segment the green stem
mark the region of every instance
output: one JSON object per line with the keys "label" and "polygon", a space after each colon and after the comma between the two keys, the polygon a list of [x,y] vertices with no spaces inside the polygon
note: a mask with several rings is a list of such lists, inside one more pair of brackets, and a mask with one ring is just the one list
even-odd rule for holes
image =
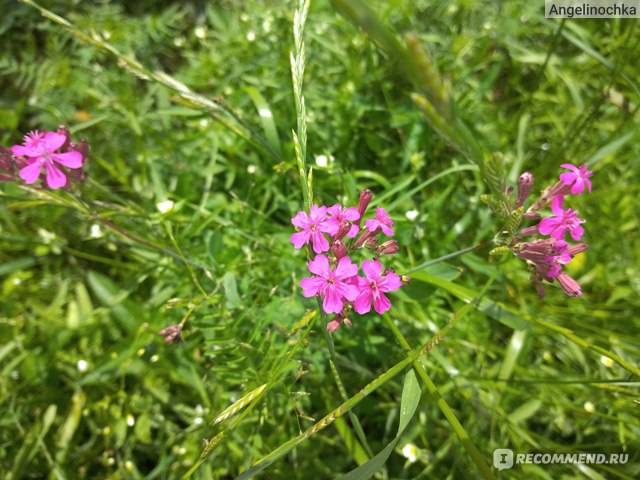
{"label": "green stem", "polygon": [[[460,422],[451,408],[443,397],[435,384],[431,379],[420,361],[417,359],[413,361],[413,366],[427,388],[429,392],[435,399],[438,406],[445,417],[462,443],[464,448],[471,457],[485,480],[495,478],[485,462],[482,455],[472,442],[469,435]],[[387,324],[394,334],[401,345],[409,355],[411,352],[411,347],[404,336],[389,315],[385,315],[384,318]],[[467,304],[456,314],[442,331],[441,335],[443,335],[469,310],[474,306]]]}

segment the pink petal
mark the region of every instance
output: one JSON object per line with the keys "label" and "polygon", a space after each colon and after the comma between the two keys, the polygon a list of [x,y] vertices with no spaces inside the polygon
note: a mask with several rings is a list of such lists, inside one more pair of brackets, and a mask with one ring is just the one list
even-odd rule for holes
{"label": "pink petal", "polygon": [[326,214],[327,208],[324,206],[319,207],[316,205],[312,205],[310,209],[310,214],[309,216],[312,221],[319,221],[317,222],[324,221],[326,218]]}
{"label": "pink petal", "polygon": [[345,210],[343,214],[343,218],[350,221],[357,221],[360,217],[360,215],[356,207],[350,207],[346,209]]}
{"label": "pink petal", "polygon": [[313,246],[314,253],[320,253],[328,251],[330,247],[329,243],[321,232],[316,230],[311,232],[311,238]]}
{"label": "pink petal", "polygon": [[349,257],[345,256],[340,259],[337,266],[335,270],[335,277],[339,280],[350,278],[357,275],[358,269],[357,265],[353,264]]}
{"label": "pink petal", "polygon": [[304,211],[300,211],[291,219],[291,223],[295,226],[301,228],[306,228],[309,224],[309,223],[307,215]]}
{"label": "pink petal", "polygon": [[371,290],[367,288],[366,290],[361,290],[360,294],[356,299],[354,303],[354,309],[357,313],[361,314],[365,314],[369,312],[371,308],[371,304],[372,296]]}
{"label": "pink petal", "polygon": [[338,204],[336,204],[326,209],[327,210],[327,214],[331,215],[334,217],[338,217],[340,214],[342,210],[342,206]]}
{"label": "pink petal", "polygon": [[374,309],[375,309],[377,313],[382,314],[390,309],[391,305],[391,303],[387,297],[382,293],[380,293],[379,297],[375,299],[374,300]]}
{"label": "pink petal", "polygon": [[53,160],[69,168],[76,169],[82,167],[83,161],[83,157],[81,153],[76,151],[70,151],[72,152],[60,153],[52,154],[51,157]]}
{"label": "pink petal", "polygon": [[328,278],[331,272],[329,262],[325,255],[317,255],[308,265],[309,271],[324,278]]}
{"label": "pink petal", "polygon": [[584,228],[580,226],[576,226],[572,228],[571,227],[570,232],[571,236],[573,240],[578,241],[580,240],[584,233]]}
{"label": "pink petal", "polygon": [[394,234],[393,230],[388,226],[385,224],[381,224],[381,228],[383,233],[388,236],[393,236]]}
{"label": "pink petal", "polygon": [[324,279],[320,277],[315,276],[313,277],[306,277],[300,280],[300,284],[303,289],[303,295],[306,297],[312,297],[318,294],[325,287],[326,283]]}
{"label": "pink petal", "polygon": [[290,239],[292,243],[296,249],[300,249],[304,244],[308,243],[310,236],[309,231],[305,230],[303,230],[303,231],[295,233],[291,235]]}
{"label": "pink petal", "polygon": [[563,208],[563,204],[564,198],[562,195],[558,195],[552,200],[551,205],[551,209],[555,216],[562,216],[564,212]]}
{"label": "pink petal", "polygon": [[586,183],[589,193],[593,192],[592,191],[592,185],[591,181],[585,178],[584,181]]}
{"label": "pink petal", "polygon": [[38,179],[41,173],[42,165],[39,160],[34,162],[24,167],[20,170],[19,175],[27,184],[31,184],[35,183]]}
{"label": "pink petal", "polygon": [[363,260],[362,268],[366,275],[369,280],[376,281],[380,278],[381,266],[380,262],[377,260],[370,261],[368,260]]}
{"label": "pink petal", "polygon": [[53,152],[61,147],[67,141],[67,137],[65,135],[54,132],[47,132],[44,137],[43,142],[47,152]]}
{"label": "pink petal", "polygon": [[385,209],[379,206],[376,210],[376,218],[382,223],[389,225],[394,225]]}
{"label": "pink petal", "polygon": [[580,169],[572,164],[566,163],[568,164],[561,164],[560,166],[563,168],[568,169],[576,173],[578,173],[579,170]]}
{"label": "pink petal", "polygon": [[555,217],[547,218],[540,221],[538,228],[538,232],[543,235],[548,235],[552,233],[558,226],[561,222],[561,220]]}
{"label": "pink petal", "polygon": [[380,225],[379,221],[375,219],[370,219],[365,221],[365,226],[370,232],[374,232]]}
{"label": "pink petal", "polygon": [[335,286],[338,293],[349,301],[353,301],[357,298],[360,292],[359,288],[354,285],[349,284],[345,283],[336,283]]}
{"label": "pink petal", "polygon": [[380,291],[387,292],[393,291],[397,290],[402,287],[402,282],[400,276],[393,272],[389,272],[382,281],[379,281],[378,284]]}
{"label": "pink petal", "polygon": [[323,308],[326,313],[340,313],[343,308],[343,303],[341,298],[335,288],[327,288],[325,292],[325,296],[323,304]]}
{"label": "pink petal", "polygon": [[53,189],[57,189],[65,186],[67,182],[67,179],[63,172],[56,167],[52,161],[46,165],[46,178],[48,186]]}
{"label": "pink petal", "polygon": [[320,231],[327,233],[332,236],[336,234],[339,229],[339,222],[336,218],[332,218],[324,222],[320,225]]}
{"label": "pink petal", "polygon": [[584,190],[584,181],[582,178],[578,177],[577,176],[576,180],[571,189],[571,193],[574,194],[582,194]]}
{"label": "pink petal", "polygon": [[559,177],[562,182],[566,185],[570,185],[574,183],[577,177],[576,173],[568,172],[564,172],[566,173],[562,173]]}
{"label": "pink petal", "polygon": [[359,226],[354,224],[355,225],[352,225],[347,235],[348,238],[355,238],[357,235],[359,231]]}
{"label": "pink petal", "polygon": [[20,145],[15,145],[11,147],[11,149],[12,153],[17,156],[21,156],[34,157],[39,156],[39,152],[33,149]]}

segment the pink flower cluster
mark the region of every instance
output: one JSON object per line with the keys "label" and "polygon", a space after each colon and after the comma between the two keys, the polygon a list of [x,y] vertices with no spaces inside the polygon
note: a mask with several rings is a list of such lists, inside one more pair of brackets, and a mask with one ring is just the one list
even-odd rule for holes
{"label": "pink flower cluster", "polygon": [[8,149],[0,146],[0,170],[4,171],[0,176],[1,181],[12,181],[17,180],[16,175],[28,184],[34,184],[39,178],[44,177],[49,188],[56,189],[69,186],[69,178],[78,181],[84,181],[85,175],[82,169],[88,158],[88,143],[83,140],[77,143],[70,140],[70,131],[61,125],[56,132],[44,131],[46,132],[35,131],[25,135],[22,145],[15,145]]}
{"label": "pink flower cluster", "polygon": [[365,190],[361,193],[358,207],[344,207],[338,204],[331,207],[312,205],[308,214],[303,211],[297,213],[291,221],[298,231],[291,236],[291,241],[295,248],[299,249],[310,243],[315,256],[308,264],[309,271],[314,275],[302,279],[300,283],[305,297],[322,297],[322,308],[326,313],[338,315],[327,324],[328,332],[334,332],[344,323],[350,326],[351,322],[348,317],[352,310],[359,314],[367,314],[371,309],[372,302],[374,310],[380,314],[389,310],[392,304],[385,294],[399,289],[403,284],[403,279],[391,269],[384,269],[378,258],[362,261],[362,270],[365,276],[360,276],[358,265],[354,263],[348,255],[359,248],[367,248],[379,256],[397,253],[399,249],[397,241],[392,239],[379,244],[377,236],[382,233],[387,236],[393,236],[393,222],[385,210],[378,207],[374,218],[366,220],[362,228],[362,220],[372,196],[370,190]]}
{"label": "pink flower cluster", "polygon": [[[588,248],[586,243],[569,244],[565,239],[567,232],[573,241],[580,241],[584,233],[584,229],[581,225],[586,221],[578,217],[578,212],[570,208],[564,209],[565,196],[572,194],[582,195],[587,189],[590,193],[592,189],[590,178],[592,174],[586,165],[578,167],[571,164],[560,165],[570,171],[561,174],[558,182],[545,189],[540,198],[525,212],[524,217],[530,219],[541,219],[540,210],[550,204],[552,216],[543,219],[536,225],[522,229],[513,250],[517,256],[527,261],[532,266],[532,282],[536,287],[540,295],[544,295],[543,281],[557,281],[568,296],[582,296],[581,286],[571,277],[562,271],[562,267],[571,261],[575,256]],[[533,176],[526,171],[519,179],[516,207],[522,206],[533,184]],[[538,234],[549,237],[528,242],[520,242],[522,237]]]}

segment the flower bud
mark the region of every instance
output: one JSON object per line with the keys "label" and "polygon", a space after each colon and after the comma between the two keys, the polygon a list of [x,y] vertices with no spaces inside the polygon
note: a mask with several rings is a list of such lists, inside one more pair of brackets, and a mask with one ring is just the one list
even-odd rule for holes
{"label": "flower bud", "polygon": [[348,220],[344,220],[340,222],[338,230],[334,236],[332,237],[336,240],[339,240],[345,237],[349,232],[351,228],[351,224]]}
{"label": "flower bud", "polygon": [[580,286],[577,281],[565,273],[561,271],[556,278],[560,284],[565,293],[569,296],[582,297],[582,291]]}
{"label": "flower bud", "polygon": [[578,243],[578,244],[568,247],[567,251],[572,257],[587,250],[589,246],[585,243]]}
{"label": "flower bud", "polygon": [[[372,232],[366,229],[364,229],[362,234],[358,238],[354,244],[355,248],[359,248],[366,244],[371,245],[370,240],[376,236],[380,231],[380,226]],[[377,238],[375,241],[377,242]]]}
{"label": "flower bud", "polygon": [[342,317],[342,314],[337,316],[333,319],[327,324],[327,329],[328,333],[332,333],[336,331],[341,327],[342,323],[343,323],[350,327],[352,326],[352,323],[349,318],[345,317]]}
{"label": "flower bud", "polygon": [[360,216],[359,220],[356,223],[360,225],[367,208],[371,200],[373,195],[371,191],[366,189],[361,192],[358,205],[358,212]]}
{"label": "flower bud", "polygon": [[174,342],[175,343],[179,342],[180,338],[180,334],[182,329],[182,324],[176,324],[165,328],[157,334],[164,337],[164,343]]}
{"label": "flower bud", "polygon": [[519,177],[518,184],[518,194],[515,203],[515,208],[521,207],[524,203],[533,185],[534,181],[533,175],[529,172],[525,172]]}
{"label": "flower bud", "polygon": [[57,130],[56,133],[60,134],[65,136],[66,139],[64,143],[60,148],[62,151],[66,152],[69,146],[70,140],[70,132],[64,125],[60,125]]}
{"label": "flower bud", "polygon": [[377,254],[384,255],[396,254],[399,250],[399,248],[396,240],[388,240],[378,246],[375,250]]}
{"label": "flower bud", "polygon": [[411,281],[411,279],[409,276],[405,275],[401,275],[400,277],[401,281],[404,286],[408,285]]}
{"label": "flower bud", "polygon": [[331,249],[332,253],[336,256],[336,260],[339,260],[345,256],[346,256],[347,252],[346,248],[343,241],[339,239],[332,241]]}

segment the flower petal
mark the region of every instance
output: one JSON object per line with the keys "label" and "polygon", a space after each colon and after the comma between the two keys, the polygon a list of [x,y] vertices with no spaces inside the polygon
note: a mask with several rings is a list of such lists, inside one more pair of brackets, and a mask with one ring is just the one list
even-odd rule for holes
{"label": "flower petal", "polygon": [[382,281],[377,282],[379,290],[384,292],[388,292],[397,290],[402,287],[402,282],[400,276],[393,272],[389,272],[383,279]]}
{"label": "flower petal", "polygon": [[295,226],[301,228],[306,228],[309,224],[308,216],[307,215],[304,211],[300,211],[291,219],[291,223]]}
{"label": "flower petal", "polygon": [[363,271],[369,280],[376,281],[380,278],[381,266],[380,262],[377,260],[368,261],[370,260],[364,260],[362,266]]}
{"label": "flower petal", "polygon": [[54,132],[47,132],[43,139],[43,143],[45,146],[46,151],[52,153],[56,150],[63,146],[67,139],[65,135]]}
{"label": "flower petal", "polygon": [[561,222],[561,220],[555,217],[548,218],[542,219],[538,225],[538,232],[543,235],[549,235],[558,227]]}
{"label": "flower petal", "polygon": [[72,152],[60,153],[55,153],[50,156],[55,161],[69,168],[76,169],[82,167],[83,161],[83,157],[81,153],[76,151],[70,151]]}
{"label": "flower petal", "polygon": [[358,212],[357,208],[353,207],[350,207],[345,209],[343,214],[343,218],[350,221],[355,221],[359,220],[360,216],[359,212]]}
{"label": "flower petal", "polygon": [[360,229],[360,227],[359,226],[354,224],[355,225],[352,225],[347,235],[348,238],[355,238],[357,235]]}
{"label": "flower petal", "polygon": [[365,226],[370,232],[374,232],[380,225],[379,221],[375,219],[370,219],[365,221]]}
{"label": "flower petal", "polygon": [[311,272],[324,278],[328,278],[331,272],[329,261],[325,255],[317,255],[313,260],[309,262],[308,267]]}
{"label": "flower petal", "polygon": [[34,149],[26,147],[22,145],[15,145],[11,147],[11,149],[12,153],[17,156],[37,157],[39,156],[39,152]]}
{"label": "flower petal", "polygon": [[330,247],[329,243],[321,232],[316,230],[311,232],[311,238],[313,246],[314,253],[320,253],[328,251]]}
{"label": "flower petal", "polygon": [[303,289],[303,295],[306,297],[312,297],[322,292],[326,285],[326,281],[320,277],[315,276],[313,277],[306,277],[300,280],[300,284]]}
{"label": "flower petal", "polygon": [[24,167],[20,170],[19,175],[27,184],[31,184],[35,183],[38,179],[41,173],[42,165],[39,160],[38,162],[37,160]]}
{"label": "flower petal", "polygon": [[67,179],[63,172],[56,167],[53,162],[49,162],[46,166],[46,178],[48,186],[53,189],[57,189],[65,186],[67,182]]}
{"label": "flower petal", "polygon": [[391,305],[391,303],[389,299],[382,293],[378,296],[379,297],[374,299],[374,309],[375,309],[377,313],[382,314],[390,309]]}
{"label": "flower petal", "polygon": [[342,299],[335,288],[336,287],[328,287],[325,291],[325,295],[323,303],[323,308],[326,313],[340,313],[343,308],[343,304]]}
{"label": "flower petal", "polygon": [[356,312],[360,314],[365,314],[369,312],[371,307],[372,294],[370,288],[365,289],[361,290],[359,295],[356,299],[353,305]]}
{"label": "flower petal", "polygon": [[350,278],[356,276],[358,272],[358,268],[357,265],[353,264],[351,260],[348,256],[345,256],[340,259],[336,267],[335,272],[335,276],[337,280],[342,280]]}
{"label": "flower petal", "polygon": [[554,215],[562,217],[564,212],[563,208],[563,204],[564,198],[562,195],[558,195],[552,200],[551,205],[551,209],[554,214]]}
{"label": "flower petal", "polygon": [[359,296],[360,290],[357,286],[346,283],[336,283],[335,287],[338,293],[343,297],[352,302]]}
{"label": "flower petal", "polygon": [[309,231],[303,229],[303,231],[295,233],[291,235],[290,239],[292,243],[296,249],[300,249],[303,245],[309,242],[310,236]]}

